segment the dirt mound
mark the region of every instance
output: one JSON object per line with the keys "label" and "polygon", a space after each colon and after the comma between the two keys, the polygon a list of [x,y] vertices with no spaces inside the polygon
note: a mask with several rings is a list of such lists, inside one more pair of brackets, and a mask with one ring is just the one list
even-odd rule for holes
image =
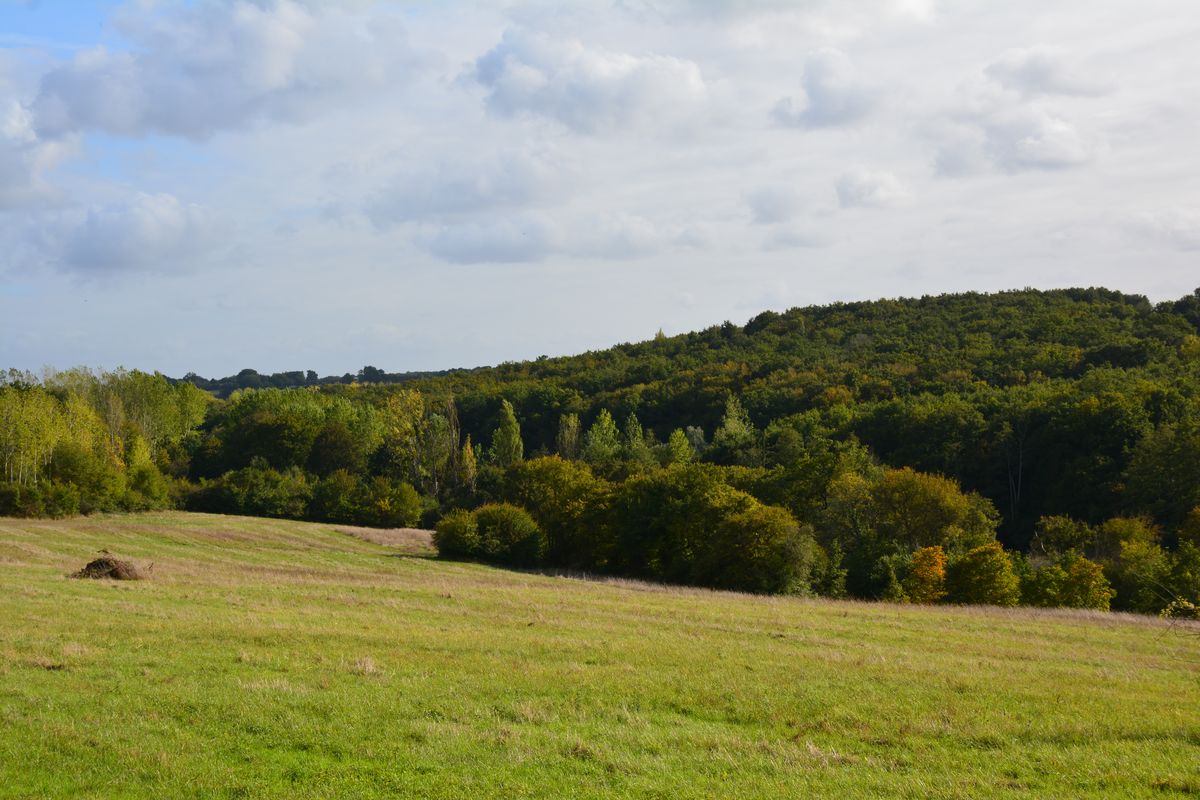
{"label": "dirt mound", "polygon": [[69,577],[83,579],[141,580],[148,576],[132,562],[114,558],[110,556],[103,556],[88,563],[85,567],[74,573]]}

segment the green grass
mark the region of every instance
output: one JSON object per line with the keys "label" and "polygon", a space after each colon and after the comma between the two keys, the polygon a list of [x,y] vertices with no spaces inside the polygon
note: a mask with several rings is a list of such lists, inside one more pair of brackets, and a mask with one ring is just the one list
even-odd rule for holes
{"label": "green grass", "polygon": [[[897,606],[758,597],[538,576],[412,556],[320,525],[202,515],[157,514],[62,521],[0,520],[0,797],[193,798],[479,798],[1030,797],[1161,797],[1200,793],[1200,638],[1150,620],[1114,615]],[[153,567],[152,579],[134,584],[66,579],[101,548]]]}

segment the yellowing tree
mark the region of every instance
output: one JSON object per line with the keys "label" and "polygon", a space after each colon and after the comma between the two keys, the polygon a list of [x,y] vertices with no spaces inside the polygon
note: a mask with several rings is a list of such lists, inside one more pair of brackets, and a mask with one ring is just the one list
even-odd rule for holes
{"label": "yellowing tree", "polygon": [[945,583],[947,558],[941,546],[922,547],[913,553],[909,573],[903,583],[904,591],[911,602],[922,604],[933,604],[946,595]]}

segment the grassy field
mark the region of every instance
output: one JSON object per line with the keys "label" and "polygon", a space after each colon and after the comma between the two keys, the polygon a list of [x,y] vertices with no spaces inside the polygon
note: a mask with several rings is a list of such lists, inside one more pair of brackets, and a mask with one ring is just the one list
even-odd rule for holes
{"label": "grassy field", "polygon": [[[913,607],[756,597],[538,576],[433,560],[415,534],[366,541],[332,526],[188,514],[157,514],[62,521],[0,520],[0,797],[191,798],[429,798],[1158,797],[1200,793],[1200,639],[1150,620],[1114,615]],[[151,579],[137,583],[66,579],[102,548],[152,568]]]}

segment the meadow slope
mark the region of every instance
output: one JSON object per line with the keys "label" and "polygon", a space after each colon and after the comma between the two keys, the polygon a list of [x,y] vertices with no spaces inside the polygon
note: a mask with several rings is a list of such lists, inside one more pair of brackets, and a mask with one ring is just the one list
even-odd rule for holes
{"label": "meadow slope", "polygon": [[[261,798],[488,797],[595,798],[826,797],[1159,797],[1200,793],[1200,639],[1150,619],[1088,613],[918,607],[761,597],[530,575],[428,558],[414,536],[397,536],[398,547],[359,539],[328,525],[179,513],[55,520],[0,520],[0,798]],[[102,548],[154,568],[148,581],[128,583],[66,579]]]}

